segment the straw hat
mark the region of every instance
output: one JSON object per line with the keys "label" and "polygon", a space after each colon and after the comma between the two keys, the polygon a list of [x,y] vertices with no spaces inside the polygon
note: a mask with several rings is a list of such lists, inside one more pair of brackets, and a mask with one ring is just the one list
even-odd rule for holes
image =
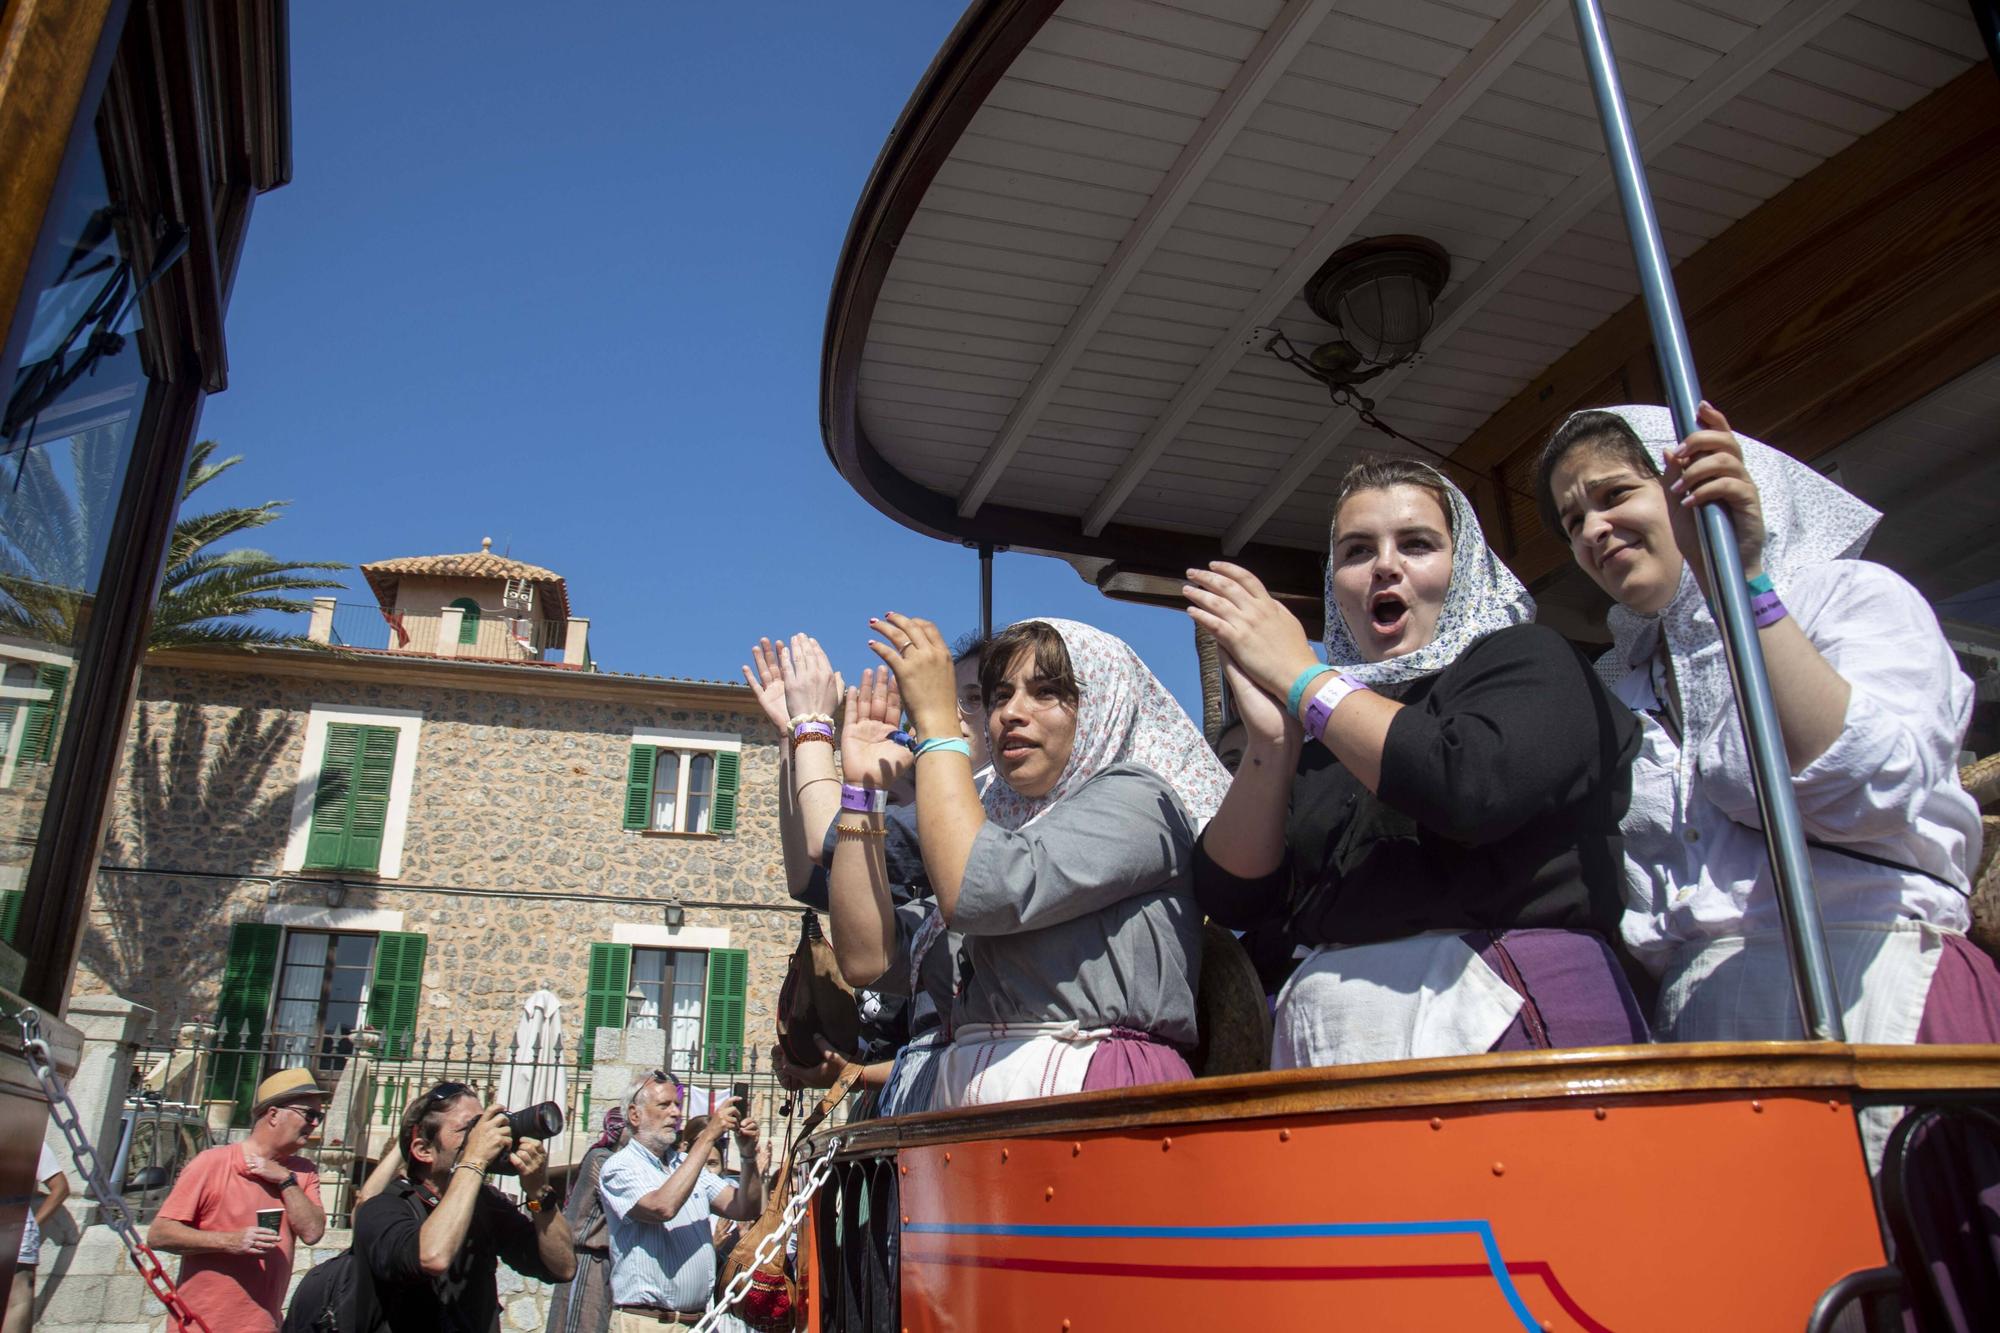
{"label": "straw hat", "polygon": [[270,1106],[306,1098],[324,1099],[325,1094],[318,1084],[314,1076],[308,1069],[295,1067],[281,1070],[262,1081],[256,1089],[253,1110],[260,1112]]}

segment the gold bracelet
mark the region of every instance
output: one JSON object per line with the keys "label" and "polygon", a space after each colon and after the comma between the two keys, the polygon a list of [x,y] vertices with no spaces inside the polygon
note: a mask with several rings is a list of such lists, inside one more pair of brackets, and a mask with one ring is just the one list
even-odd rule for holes
{"label": "gold bracelet", "polygon": [[837,821],[835,826],[837,835],[870,839],[880,839],[885,837],[886,829],[885,825],[857,825],[842,821]]}

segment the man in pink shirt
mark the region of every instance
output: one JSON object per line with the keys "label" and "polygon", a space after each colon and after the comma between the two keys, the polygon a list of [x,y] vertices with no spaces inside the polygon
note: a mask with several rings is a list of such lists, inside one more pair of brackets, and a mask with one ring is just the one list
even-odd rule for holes
{"label": "man in pink shirt", "polygon": [[[256,1090],[253,1128],[245,1140],[200,1152],[184,1169],[149,1230],[147,1240],[154,1250],[183,1255],[177,1286],[188,1307],[214,1333],[277,1333],[291,1273],[294,1242],[317,1243],[326,1228],[316,1167],[297,1153],[324,1118],[324,1096],[309,1070],[294,1067],[270,1076]],[[258,1225],[259,1211],[279,1213],[276,1228]],[[169,1333],[182,1333],[184,1325],[170,1319]]]}

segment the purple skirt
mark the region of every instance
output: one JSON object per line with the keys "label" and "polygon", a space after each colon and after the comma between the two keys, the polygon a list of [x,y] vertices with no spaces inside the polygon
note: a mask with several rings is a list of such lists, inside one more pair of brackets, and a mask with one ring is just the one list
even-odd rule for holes
{"label": "purple skirt", "polygon": [[1094,1052],[1083,1083],[1083,1092],[1191,1080],[1193,1076],[1190,1066],[1177,1050],[1141,1032],[1115,1028],[1113,1035],[1100,1042]]}
{"label": "purple skirt", "polygon": [[[1961,1330],[2000,1329],[2000,1142],[1947,1119],[1912,1135],[1906,1147],[1906,1179],[1915,1228],[1949,1328]],[[1919,1044],[2000,1044],[2000,971],[1992,959],[1962,936],[1947,936],[1945,949],[1932,978],[1916,1039]],[[1914,1313],[1905,1317],[1908,1329],[1918,1327]]]}
{"label": "purple skirt", "polygon": [[1460,938],[1526,1001],[1512,1023],[1490,1049],[1499,1051],[1643,1044],[1651,1042],[1650,1028],[1608,943],[1594,933],[1556,929],[1469,932]]}

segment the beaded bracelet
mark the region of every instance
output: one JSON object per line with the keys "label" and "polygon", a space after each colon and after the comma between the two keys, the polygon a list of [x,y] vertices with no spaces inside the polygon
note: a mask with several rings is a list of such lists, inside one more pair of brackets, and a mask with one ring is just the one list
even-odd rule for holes
{"label": "beaded bracelet", "polygon": [[792,738],[795,742],[814,737],[831,741],[835,733],[834,727],[831,721],[823,721],[814,719],[795,721],[792,725]]}
{"label": "beaded bracelet", "polygon": [[920,742],[914,752],[916,758],[920,758],[932,752],[947,751],[963,755],[970,760],[971,752],[968,742],[961,738],[951,738],[933,737]]}
{"label": "beaded bracelet", "polygon": [[879,825],[858,825],[842,820],[835,823],[835,830],[838,836],[867,839],[883,839],[886,834],[886,827]]}
{"label": "beaded bracelet", "polygon": [[832,747],[836,740],[831,732],[814,731],[803,731],[792,737],[792,743],[796,746],[813,742],[825,743]]}

